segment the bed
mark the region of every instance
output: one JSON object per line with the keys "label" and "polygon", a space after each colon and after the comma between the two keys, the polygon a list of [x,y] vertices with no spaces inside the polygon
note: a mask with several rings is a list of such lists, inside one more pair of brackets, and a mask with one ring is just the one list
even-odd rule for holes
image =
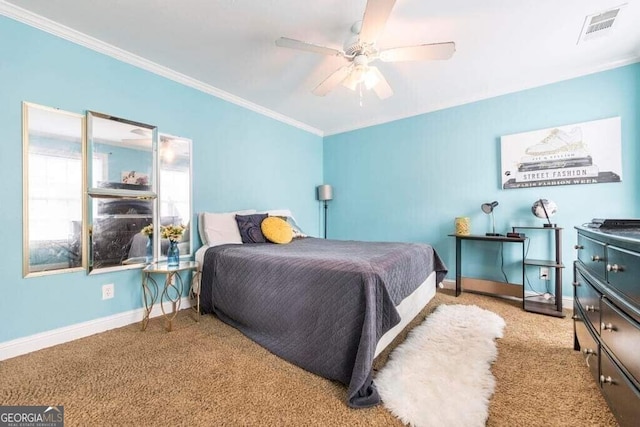
{"label": "bed", "polygon": [[198,250],[196,258],[201,264],[200,302],[202,312],[214,314],[275,354],[311,372],[347,385],[347,404],[357,408],[377,405],[380,399],[373,383],[372,366],[374,359],[421,310],[435,293],[436,286],[445,276],[447,269],[433,248],[427,244],[406,243],[338,241],[309,237],[294,240],[286,245],[267,243],[209,245]]}

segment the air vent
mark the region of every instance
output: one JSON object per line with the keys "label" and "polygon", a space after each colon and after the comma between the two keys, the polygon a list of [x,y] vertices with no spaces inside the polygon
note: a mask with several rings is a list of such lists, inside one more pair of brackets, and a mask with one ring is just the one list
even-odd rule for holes
{"label": "air vent", "polygon": [[586,16],[581,33],[578,40],[578,44],[584,42],[610,34],[621,10],[626,4],[598,13]]}

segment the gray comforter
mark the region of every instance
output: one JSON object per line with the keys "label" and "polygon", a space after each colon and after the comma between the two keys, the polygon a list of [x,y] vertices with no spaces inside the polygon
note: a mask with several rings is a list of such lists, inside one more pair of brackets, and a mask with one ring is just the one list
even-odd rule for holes
{"label": "gray comforter", "polygon": [[311,372],[348,385],[347,401],[351,407],[367,407],[379,403],[379,397],[372,380],[372,364],[377,343],[381,336],[400,321],[395,306],[421,284],[431,272],[437,271],[437,284],[448,271],[431,246],[425,244],[342,241],[306,238],[295,240],[288,245],[262,244],[227,245],[213,247],[207,250],[204,260],[201,290],[201,305],[204,313],[214,313],[222,320],[279,356]]}

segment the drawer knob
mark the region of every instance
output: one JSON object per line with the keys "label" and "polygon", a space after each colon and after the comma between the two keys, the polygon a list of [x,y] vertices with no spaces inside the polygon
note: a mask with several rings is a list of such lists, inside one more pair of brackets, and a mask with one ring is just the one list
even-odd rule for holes
{"label": "drawer knob", "polygon": [[595,350],[586,348],[582,350],[585,355],[596,354]]}
{"label": "drawer knob", "polygon": [[614,326],[610,323],[605,324],[603,321],[601,324],[601,329],[604,331],[608,330],[613,331],[614,331]]}
{"label": "drawer knob", "polygon": [[575,287],[577,287],[581,286],[579,282],[575,281],[573,283],[572,281],[572,285]]}
{"label": "drawer knob", "polygon": [[575,246],[574,244],[574,249],[579,250],[584,249],[584,246],[582,245],[576,244]]}
{"label": "drawer knob", "polygon": [[606,269],[611,272],[622,272],[623,270],[624,269],[620,266],[616,264],[610,265],[612,264],[607,264]]}
{"label": "drawer knob", "polygon": [[597,255],[594,255],[591,257],[592,261],[597,262],[601,261],[602,259],[601,257]]}
{"label": "drawer knob", "polygon": [[596,310],[594,305],[588,306],[590,305],[585,305],[585,309],[588,313],[590,311],[595,312]]}
{"label": "drawer knob", "polygon": [[604,375],[600,375],[600,383],[603,384],[613,384],[613,380],[612,380],[611,376],[607,376],[605,377]]}

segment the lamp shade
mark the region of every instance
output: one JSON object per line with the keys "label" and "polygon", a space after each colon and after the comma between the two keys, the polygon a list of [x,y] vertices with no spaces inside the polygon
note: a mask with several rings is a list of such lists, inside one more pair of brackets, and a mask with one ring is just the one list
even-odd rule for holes
{"label": "lamp shade", "polygon": [[496,206],[498,206],[499,203],[496,201],[492,201],[494,202],[486,203],[482,204],[481,207],[482,211],[487,214],[490,214]]}
{"label": "lamp shade", "polygon": [[317,186],[317,200],[321,201],[325,201],[332,200],[333,196],[332,191],[332,185],[328,185],[324,184],[326,185],[321,185]]}

